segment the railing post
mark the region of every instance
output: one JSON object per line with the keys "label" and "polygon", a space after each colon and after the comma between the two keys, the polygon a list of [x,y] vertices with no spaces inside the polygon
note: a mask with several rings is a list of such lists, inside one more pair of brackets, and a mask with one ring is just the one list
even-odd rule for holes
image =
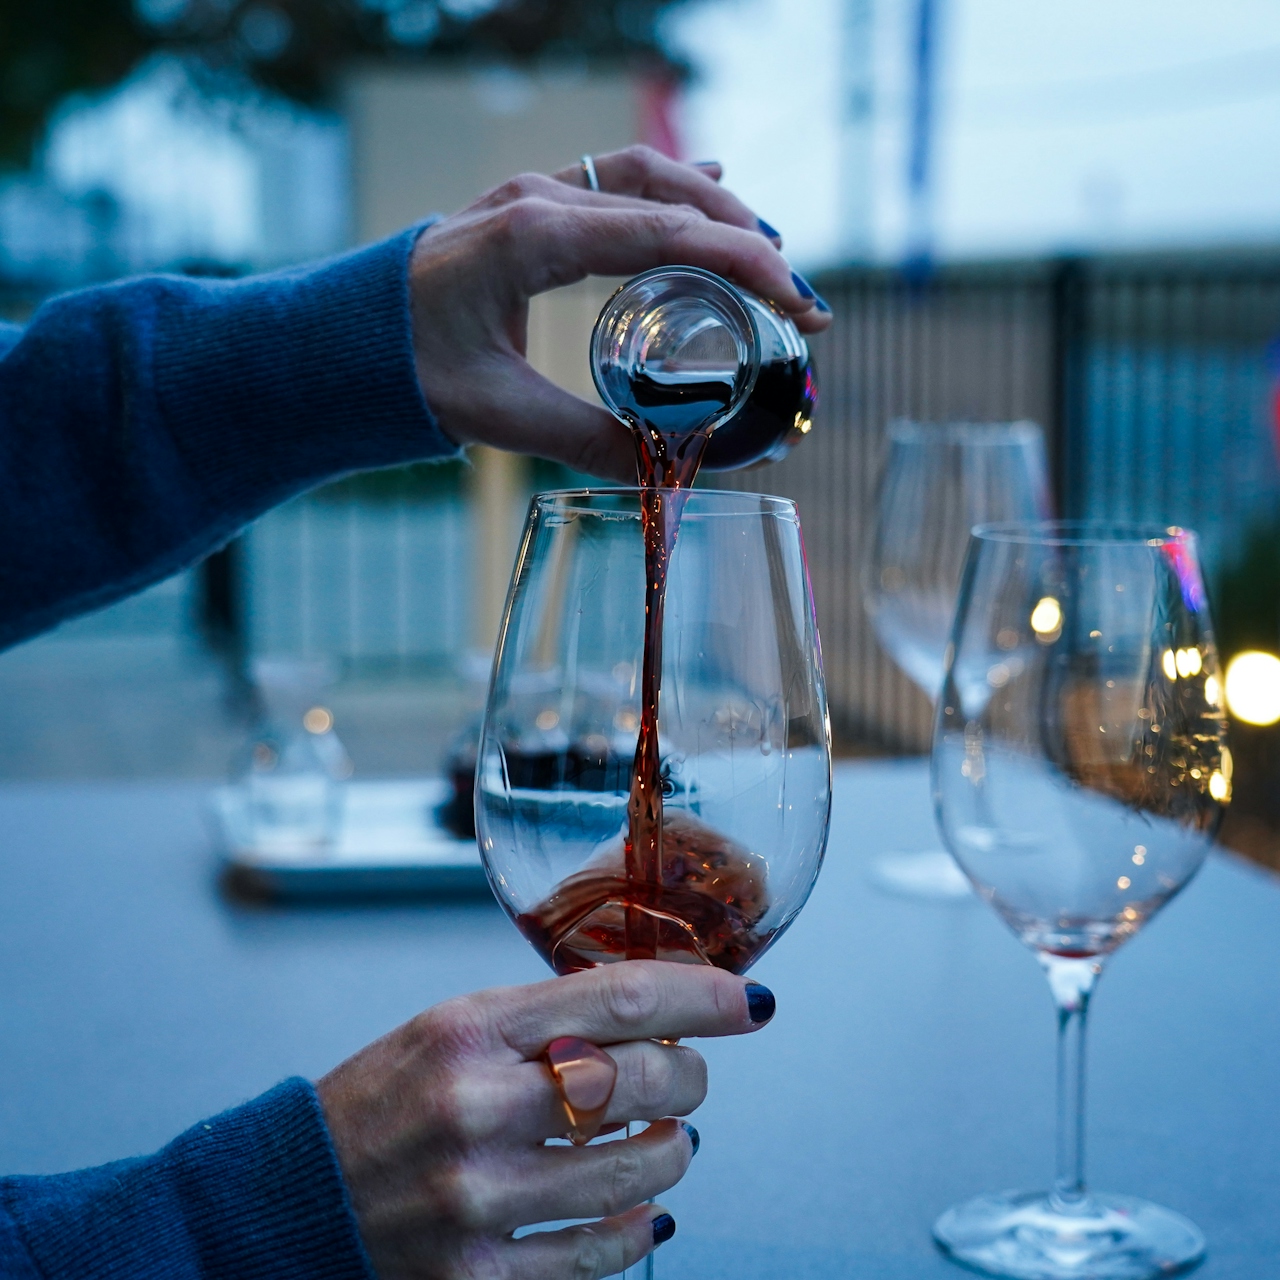
{"label": "railing post", "polygon": [[211,554],[198,566],[198,623],[204,638],[225,669],[228,680],[228,696],[233,706],[251,705],[252,692],[247,670],[247,638],[245,631],[243,553],[242,540],[238,537]]}
{"label": "railing post", "polygon": [[472,514],[473,652],[486,655],[492,654],[500,628],[517,545],[526,491],[524,461],[513,454],[486,447],[475,447],[470,452],[472,467],[471,509]]}
{"label": "railing post", "polygon": [[1085,514],[1083,508],[1087,415],[1087,354],[1089,319],[1089,282],[1087,264],[1079,258],[1065,258],[1053,264],[1049,285],[1051,411],[1049,449],[1055,507],[1060,518],[1077,518]]}

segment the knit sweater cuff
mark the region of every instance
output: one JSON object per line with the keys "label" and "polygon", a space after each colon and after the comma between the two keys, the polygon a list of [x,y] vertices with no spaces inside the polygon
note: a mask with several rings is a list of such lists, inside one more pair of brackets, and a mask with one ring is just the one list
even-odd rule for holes
{"label": "knit sweater cuff", "polygon": [[253,1101],[194,1126],[154,1156],[48,1178],[9,1178],[2,1183],[5,1207],[21,1233],[31,1257],[49,1280],[76,1277],[198,1277],[202,1280],[278,1280],[287,1276],[314,1280],[372,1280],[373,1273],[365,1254],[316,1093],[307,1081],[292,1078]]}

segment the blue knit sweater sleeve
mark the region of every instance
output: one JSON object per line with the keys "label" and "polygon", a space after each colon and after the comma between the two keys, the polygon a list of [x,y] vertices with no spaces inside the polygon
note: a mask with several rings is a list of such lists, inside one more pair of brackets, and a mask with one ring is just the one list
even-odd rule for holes
{"label": "blue knit sweater sleeve", "polygon": [[[80,612],[112,602],[195,562],[275,504],[341,473],[456,453],[422,399],[415,373],[408,296],[408,261],[418,230],[306,269],[232,282],[150,277],[65,295],[44,305],[24,329],[0,325],[0,648]],[[371,1277],[315,1092],[304,1081],[291,1081],[245,1106],[198,1125],[156,1155],[54,1177],[0,1179],[0,1275],[27,1280],[258,1280],[367,1280]]]}
{"label": "blue knit sweater sleeve", "polygon": [[194,563],[267,509],[316,484],[347,472],[456,453],[423,400],[415,372],[408,297],[408,257],[420,227],[398,237],[311,267],[236,281],[149,277],[67,294],[47,302],[22,331],[3,326],[0,341],[0,648],[74,615],[110,603]]}
{"label": "blue knit sweater sleeve", "polygon": [[288,1080],[256,1100],[193,1127],[155,1155],[52,1177],[12,1177],[0,1181],[0,1274],[8,1280],[372,1280],[373,1272],[362,1247],[316,1094],[306,1080]]}

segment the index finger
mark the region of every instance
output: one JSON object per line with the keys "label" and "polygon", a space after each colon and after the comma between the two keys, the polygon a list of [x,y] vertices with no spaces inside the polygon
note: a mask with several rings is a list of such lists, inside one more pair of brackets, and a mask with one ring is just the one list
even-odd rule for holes
{"label": "index finger", "polygon": [[[729,190],[719,185],[712,172],[718,175],[718,168],[688,165],[674,160],[649,147],[637,145],[619,151],[593,157],[601,192],[636,197],[660,203],[691,205],[716,221],[775,238],[777,234]],[[581,166],[572,166],[551,175],[561,182],[578,188],[583,182]]]}
{"label": "index finger", "polygon": [[774,998],[767,988],[710,966],[654,961],[624,961],[525,987],[484,993],[496,1032],[524,1061],[538,1056],[552,1039],[569,1034],[599,1045],[654,1038],[714,1037],[741,1034],[759,1029],[773,1014]]}
{"label": "index finger", "polygon": [[690,207],[654,204],[645,209],[599,208],[539,201],[524,201],[518,211],[523,223],[515,237],[524,249],[515,262],[529,295],[577,281],[587,275],[622,276],[665,265],[694,265],[710,270],[776,303],[806,332],[817,332],[830,324],[830,314],[816,307],[813,291],[795,274],[772,243],[762,235],[714,221]]}

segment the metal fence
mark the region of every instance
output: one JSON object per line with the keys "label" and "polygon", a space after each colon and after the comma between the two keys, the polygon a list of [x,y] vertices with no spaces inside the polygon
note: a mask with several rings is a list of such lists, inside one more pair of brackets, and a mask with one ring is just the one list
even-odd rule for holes
{"label": "metal fence", "polygon": [[362,500],[358,494],[333,495],[322,493],[295,501],[263,518],[245,534],[242,561],[247,569],[243,586],[245,641],[250,652],[318,656],[400,669],[448,663],[465,650],[471,632],[467,504],[463,492],[422,497],[408,494]]}
{"label": "metal fence", "polygon": [[[823,394],[814,433],[789,459],[775,467],[718,477],[716,484],[786,493],[800,502],[820,623],[833,720],[843,739],[891,751],[926,748],[932,719],[927,701],[880,650],[861,603],[861,566],[870,545],[885,426],[897,417],[929,421],[1032,419],[1046,427],[1060,514],[1177,522],[1202,532],[1210,568],[1230,553],[1255,519],[1274,510],[1280,488],[1273,444],[1271,344],[1280,330],[1280,255],[1122,258],[950,267],[914,284],[889,270],[847,269],[819,280],[837,322],[814,346]],[[310,496],[269,516],[246,537],[235,582],[206,577],[225,614],[239,619],[246,649],[324,651],[346,659],[449,660],[466,647],[474,577],[463,489],[382,488],[372,497],[347,481],[345,491]],[[584,299],[579,309],[585,334],[599,299]],[[549,474],[535,477],[539,487],[565,482]]]}
{"label": "metal fence", "polygon": [[1252,522],[1273,509],[1280,487],[1272,438],[1270,345],[1280,331],[1280,259],[1262,255],[1245,258],[1139,258],[947,268],[915,284],[890,271],[845,270],[817,281],[837,321],[815,345],[823,398],[812,439],[776,468],[727,478],[729,484],[785,493],[800,502],[818,611],[833,721],[842,738],[895,751],[926,749],[933,717],[927,701],[879,648],[861,601],[861,566],[870,546],[885,426],[894,419],[994,421],[1028,418],[1042,423],[1049,437],[1057,509],[1063,515],[1155,520],[1185,525],[1203,533],[1210,568],[1230,553]]}

